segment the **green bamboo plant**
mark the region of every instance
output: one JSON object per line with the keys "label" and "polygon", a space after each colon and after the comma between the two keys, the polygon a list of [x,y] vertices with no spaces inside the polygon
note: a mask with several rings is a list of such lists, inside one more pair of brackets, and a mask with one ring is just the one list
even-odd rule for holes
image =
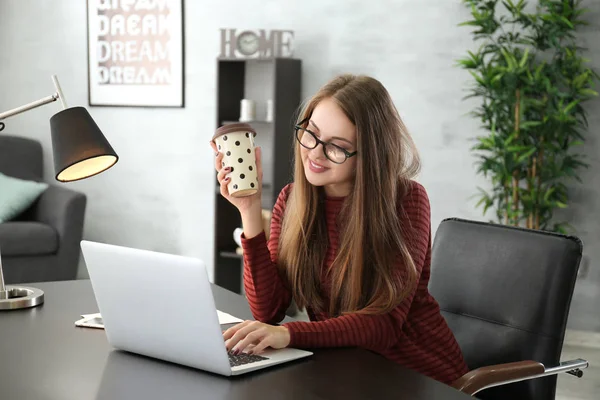
{"label": "green bamboo plant", "polygon": [[553,212],[568,205],[568,183],[574,179],[581,182],[578,172],[583,167],[588,167],[580,150],[584,143],[587,120],[583,103],[599,93],[591,89],[600,76],[587,66],[576,40],[576,28],[587,23],[582,19],[587,11],[576,0],[538,0],[534,7],[523,0],[462,0],[470,9],[473,19],[459,25],[474,27],[472,34],[476,43],[481,43],[476,51],[469,51],[468,56],[458,61],[459,65],[470,72],[474,80],[467,97],[481,97],[481,105],[472,113],[482,124],[485,134],[476,138],[476,144],[473,148],[477,158],[478,173],[491,180],[491,190],[480,189],[479,207],[483,206],[484,216],[489,208],[494,209],[498,222],[517,226],[565,233],[569,224],[553,221]]}

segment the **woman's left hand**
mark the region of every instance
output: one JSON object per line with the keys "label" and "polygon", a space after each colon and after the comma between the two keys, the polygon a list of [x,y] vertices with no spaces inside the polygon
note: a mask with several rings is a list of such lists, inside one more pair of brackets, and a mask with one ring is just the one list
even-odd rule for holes
{"label": "woman's left hand", "polygon": [[261,352],[268,347],[279,349],[287,347],[290,342],[290,335],[288,329],[282,326],[275,326],[255,321],[245,321],[226,330],[223,334],[227,349],[235,354],[246,352],[250,354],[256,354]]}

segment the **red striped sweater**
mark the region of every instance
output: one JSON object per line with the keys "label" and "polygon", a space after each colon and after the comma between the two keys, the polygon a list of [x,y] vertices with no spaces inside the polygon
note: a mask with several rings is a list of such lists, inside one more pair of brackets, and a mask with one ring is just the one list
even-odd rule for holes
{"label": "red striped sweater", "polygon": [[[428,290],[431,248],[430,209],[428,197],[425,190],[420,184],[413,182],[409,191],[402,201],[399,217],[407,232],[404,236],[418,271],[419,279],[415,289],[400,305],[389,313],[381,315],[362,315],[354,314],[331,318],[322,313],[315,314],[309,307],[308,313],[312,322],[294,322],[282,324],[290,331],[290,347],[304,348],[357,346],[374,351],[393,361],[440,381],[449,384],[468,371],[460,349],[440,312],[439,306]],[[257,320],[269,323],[277,323],[283,319],[292,299],[292,294],[284,284],[276,266],[277,245],[286,201],[292,186],[288,185],[281,192],[274,207],[268,244],[264,232],[252,238],[241,237],[244,254],[244,285],[252,313]],[[326,259],[326,267],[332,263],[339,244],[339,234],[336,229],[335,220],[343,204],[344,198],[326,198],[327,225],[330,243]],[[322,282],[324,288],[329,288],[328,282]]]}

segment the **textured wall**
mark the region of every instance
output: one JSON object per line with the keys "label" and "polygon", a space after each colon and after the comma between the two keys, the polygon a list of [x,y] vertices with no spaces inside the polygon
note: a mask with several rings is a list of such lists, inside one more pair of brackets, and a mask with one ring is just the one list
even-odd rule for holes
{"label": "textured wall", "polygon": [[[186,0],[185,5],[186,109],[88,108],[122,158],[119,164],[107,173],[67,186],[86,192],[89,197],[85,235],[88,239],[201,257],[212,267],[213,189],[212,154],[207,144],[215,126],[215,58],[219,51],[219,27],[293,29],[296,34],[296,57],[303,59],[303,96],[308,97],[335,74],[343,72],[366,73],[380,79],[391,93],[421,152],[424,167],[419,179],[428,190],[432,205],[432,226],[435,231],[441,219],[452,216],[482,220],[481,211],[473,209],[476,187],[485,182],[474,174],[473,159],[468,152],[471,138],[478,133],[478,123],[466,115],[475,103],[460,101],[470,76],[453,65],[472,45],[469,30],[455,26],[469,16],[459,0],[338,1],[334,0],[262,0],[198,1]],[[86,9],[84,0],[1,0],[0,5],[0,109],[7,109],[52,93],[51,73],[58,74],[69,103],[87,106]],[[48,180],[52,179],[47,119],[59,108],[51,105],[10,120],[7,132],[38,138],[44,142]],[[598,216],[596,168],[586,174],[587,184],[577,194],[582,207],[573,217],[588,245],[593,246],[600,232],[587,213]],[[600,275],[591,261],[589,275],[579,285],[573,318],[578,327],[600,329],[598,317],[589,318],[586,305],[600,301]],[[590,46],[595,46],[594,62],[599,68],[598,43],[591,40],[598,31],[585,32]],[[600,19],[600,4],[590,2],[596,20]],[[597,140],[592,136],[588,149],[597,153]],[[586,254],[594,261],[595,248],[587,247]]]}

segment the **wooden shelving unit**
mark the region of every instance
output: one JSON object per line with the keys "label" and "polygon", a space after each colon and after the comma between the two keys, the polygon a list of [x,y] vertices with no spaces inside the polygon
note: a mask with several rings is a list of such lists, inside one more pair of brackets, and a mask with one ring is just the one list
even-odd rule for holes
{"label": "wooden shelving unit", "polygon": [[[293,168],[293,128],[301,101],[301,60],[288,58],[274,58],[270,59],[251,59],[245,60],[217,59],[217,105],[216,128],[226,123],[239,122],[240,114],[240,103],[242,99],[251,99],[256,101],[256,121],[248,122],[257,132],[256,144],[262,148],[263,179],[262,208],[271,210],[282,188],[291,181]],[[215,219],[214,234],[215,240],[214,263],[216,284],[237,293],[242,293],[242,256],[236,253],[237,245],[233,238],[233,231],[242,225],[238,210],[220,195],[220,188],[215,186]],[[273,101],[273,121],[265,121],[267,99]]]}

